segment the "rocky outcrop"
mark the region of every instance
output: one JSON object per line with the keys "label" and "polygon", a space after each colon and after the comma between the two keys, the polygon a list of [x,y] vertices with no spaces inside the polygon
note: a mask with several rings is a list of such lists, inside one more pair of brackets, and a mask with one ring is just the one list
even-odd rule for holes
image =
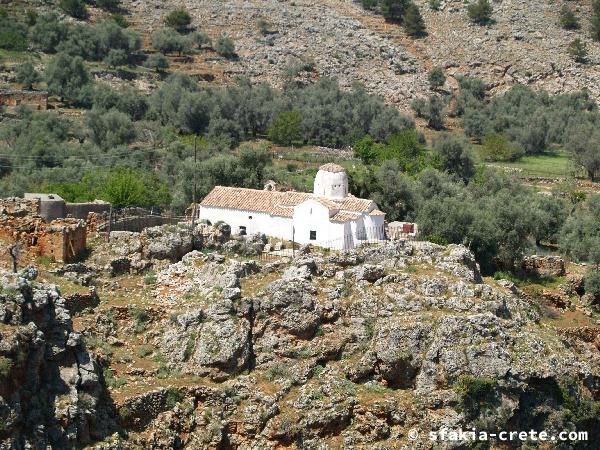
{"label": "rocky outcrop", "polygon": [[73,330],[71,317],[65,301],[55,286],[35,283],[36,270],[26,270],[17,275],[0,272],[0,424],[0,447],[15,449],[52,447],[57,448],[66,448],[103,438],[109,430],[110,422],[105,409],[98,404],[102,393],[101,377],[97,366],[86,349],[81,335]]}
{"label": "rocky outcrop", "polygon": [[[192,250],[175,263],[155,263],[151,284],[142,276],[115,277],[97,272],[102,303],[92,312],[83,309],[76,318],[102,364],[115,371],[109,388],[122,432],[94,445],[96,449],[159,448],[380,448],[406,441],[409,428],[436,430],[443,426],[468,428],[482,425],[496,429],[553,429],[566,420],[579,430],[598,423],[586,415],[600,400],[600,358],[597,327],[582,327],[565,332],[547,325],[544,310],[507,280],[483,280],[472,254],[461,245],[442,246],[426,242],[390,242],[345,252],[324,253],[315,248],[294,257],[260,263],[245,256]],[[63,419],[64,430],[84,429],[82,440],[108,433],[111,422],[104,403],[96,401],[90,418],[82,408],[72,410],[76,426]],[[47,332],[47,347],[62,356],[46,358],[45,364],[61,364],[70,350],[85,352],[76,333]],[[88,370],[72,390],[71,399],[96,390],[98,374],[82,360],[76,366],[79,373]],[[11,342],[30,342],[24,316],[11,331]],[[110,304],[110,295],[118,294],[122,282],[127,304]],[[14,313],[4,313],[3,322],[12,324]],[[31,311],[14,305],[6,311]],[[72,442],[69,431],[63,431],[68,445]],[[42,287],[25,282],[33,292]]]}
{"label": "rocky outcrop", "polygon": [[[597,400],[600,386],[600,357],[590,358],[598,343],[590,331],[574,345],[568,344],[562,334],[550,332],[539,324],[539,310],[510,283],[484,284],[472,254],[463,247],[419,243],[391,243],[335,255],[325,255],[313,250],[290,261],[262,265],[230,257],[192,252],[157,274],[159,286],[172,286],[171,295],[163,299],[170,310],[177,308],[151,335],[173,369],[210,378],[222,387],[199,394],[179,391],[176,406],[167,406],[165,389],[138,398],[153,403],[151,418],[135,412],[130,426],[150,433],[168,449],[168,443],[181,438],[184,449],[197,445],[274,447],[302,442],[302,448],[315,448],[340,438],[346,446],[368,447],[389,440],[405,440],[408,427],[472,426],[477,414],[464,405],[458,385],[467,381],[491,383],[494,408],[486,410],[486,420],[498,428],[527,423],[532,392],[540,392],[542,380],[557,389],[547,394],[560,414],[570,414],[560,404],[560,386],[570,382],[578,402]],[[417,410],[400,405],[400,398],[420,402]],[[141,408],[136,402],[126,405],[127,410],[137,411]],[[265,382],[270,386],[268,393],[262,387]],[[190,306],[190,295],[197,295]]]}

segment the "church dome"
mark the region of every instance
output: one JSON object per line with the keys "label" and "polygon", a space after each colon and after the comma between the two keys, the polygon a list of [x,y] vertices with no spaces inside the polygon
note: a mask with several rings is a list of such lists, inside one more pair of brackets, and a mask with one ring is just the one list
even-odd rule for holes
{"label": "church dome", "polygon": [[316,176],[314,183],[314,195],[316,196],[332,198],[345,198],[348,194],[348,178],[344,168],[341,166],[333,163],[329,163],[321,166]]}

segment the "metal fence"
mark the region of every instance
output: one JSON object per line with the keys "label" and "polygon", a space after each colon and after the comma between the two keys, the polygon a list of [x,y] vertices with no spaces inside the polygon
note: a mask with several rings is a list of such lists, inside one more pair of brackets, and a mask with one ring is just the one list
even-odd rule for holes
{"label": "metal fence", "polygon": [[314,234],[310,233],[310,238],[314,238],[314,240],[310,239],[301,241],[300,245],[308,244],[317,248],[320,248],[326,251],[335,251],[339,252],[347,251],[358,248],[371,245],[376,245],[390,240],[397,241],[411,241],[418,240],[417,233],[408,232],[406,233],[398,233],[396,229],[391,236],[387,231],[385,226],[377,227],[363,227],[346,233],[342,236],[338,238],[326,240],[318,240],[316,239],[319,234],[318,229]]}
{"label": "metal fence", "polygon": [[108,215],[98,224],[98,230],[107,232],[118,231],[141,232],[146,228],[189,221],[191,217],[185,216],[180,216],[168,214],[163,214],[157,211],[151,209],[137,208],[125,208],[121,209],[112,209]]}

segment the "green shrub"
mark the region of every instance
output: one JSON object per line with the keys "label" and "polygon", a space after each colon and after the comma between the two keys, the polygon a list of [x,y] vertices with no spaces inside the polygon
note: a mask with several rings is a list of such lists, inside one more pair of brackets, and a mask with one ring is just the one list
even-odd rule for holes
{"label": "green shrub", "polygon": [[439,245],[448,245],[448,240],[445,238],[441,236],[436,234],[432,234],[432,235],[425,236],[425,240]]}
{"label": "green shrub", "polygon": [[142,333],[146,327],[146,323],[150,318],[146,311],[143,308],[135,307],[130,310],[131,315],[134,320],[136,333]]}
{"label": "green shrub", "polygon": [[257,26],[260,32],[263,36],[265,36],[273,32],[271,30],[272,28],[272,24],[266,20],[262,18],[257,21]]}
{"label": "green shrub", "polygon": [[45,255],[41,255],[36,258],[36,263],[41,266],[46,268],[50,266],[54,261],[55,260],[51,257]]}
{"label": "green shrub", "polygon": [[26,51],[28,43],[27,32],[27,28],[21,23],[14,18],[7,15],[3,16],[0,16],[0,48],[13,51]]}
{"label": "green shrub", "polygon": [[295,142],[300,141],[302,137],[301,132],[302,121],[303,119],[301,114],[296,111],[287,111],[281,113],[276,117],[268,131],[268,136],[271,141],[280,144],[289,146]]}
{"label": "green shrub", "polygon": [[108,368],[103,368],[103,375],[106,386],[112,388],[117,388],[121,387],[126,384],[127,384],[127,380],[123,377],[115,377],[112,369]]}
{"label": "green shrub", "polygon": [[14,364],[13,360],[9,358],[4,356],[0,356],[0,379],[8,377],[8,376],[14,365]]}
{"label": "green shrub", "polygon": [[431,9],[435,11],[439,11],[441,7],[441,0],[429,0],[429,5]]}
{"label": "green shrub", "polygon": [[156,273],[152,271],[149,271],[144,278],[144,284],[149,285],[153,285],[157,283]]}
{"label": "green shrub", "polygon": [[235,45],[233,39],[229,35],[223,34],[219,38],[217,42],[215,50],[221,56],[228,58],[235,56]]}
{"label": "green shrub", "polygon": [[405,269],[407,273],[415,273],[417,272],[417,268],[416,266],[412,264],[408,264]]}
{"label": "green shrub", "polygon": [[209,36],[206,32],[198,31],[192,35],[192,39],[199,49],[200,49],[205,45],[209,45],[209,47],[212,43],[212,42]]}
{"label": "green shrub", "polygon": [[364,9],[369,10],[374,10],[377,8],[378,4],[378,0],[361,0],[361,4]]}
{"label": "green shrub", "polygon": [[481,409],[491,405],[495,397],[495,390],[497,386],[496,380],[484,377],[476,377],[468,375],[461,375],[452,387],[459,396],[460,400],[459,408],[469,414],[475,415],[479,413]]}
{"label": "green shrub", "polygon": [[446,78],[442,68],[438,66],[434,66],[431,70],[428,75],[428,79],[431,89],[434,90],[441,88],[445,84]]}
{"label": "green shrub", "polygon": [[129,23],[125,17],[121,14],[117,13],[111,15],[111,20],[113,20],[119,27],[124,28],[128,28],[130,24]]}
{"label": "green shrub", "polygon": [[119,408],[118,413],[122,421],[127,421],[131,418],[132,412],[127,406]]}
{"label": "green shrub", "polygon": [[125,50],[119,49],[111,49],[103,60],[103,62],[109,66],[109,67],[113,68],[124,65],[128,62],[128,56]]}
{"label": "green shrub", "polygon": [[561,25],[564,29],[571,30],[578,29],[580,26],[577,17],[572,9],[567,5],[563,5],[560,11],[560,15],[559,20]]}
{"label": "green shrub", "polygon": [[516,284],[520,283],[520,281],[513,273],[506,271],[496,271],[493,276],[494,280],[499,280],[504,279],[512,282]]}
{"label": "green shrub", "polygon": [[572,59],[576,62],[581,63],[585,63],[587,59],[588,52],[586,44],[580,38],[576,38],[569,44],[568,48],[568,52]]}
{"label": "green shrub", "polygon": [[184,352],[183,359],[184,361],[188,361],[189,359],[193,354],[196,344],[197,333],[192,333],[188,338]]}
{"label": "green shrub", "polygon": [[154,347],[146,344],[141,346],[137,349],[136,354],[141,358],[143,358],[153,353],[154,351]]}
{"label": "green shrub", "polygon": [[170,409],[174,408],[177,403],[178,403],[183,399],[183,395],[175,388],[169,388],[167,391],[165,399],[165,406],[169,409]]}
{"label": "green shrub", "polygon": [[10,31],[2,30],[0,33],[0,47],[7,50],[18,51],[25,51],[27,47],[27,41],[25,37],[14,31]]}
{"label": "green shrub", "polygon": [[25,23],[30,27],[36,24],[38,16],[37,10],[30,8],[26,10],[26,18]]}
{"label": "green shrub", "polygon": [[600,0],[594,0],[592,3],[593,14],[592,14],[590,31],[593,39],[600,42]]}
{"label": "green shrub", "polygon": [[587,273],[585,279],[584,289],[586,294],[591,294],[596,300],[600,299],[600,270],[590,269]]}
{"label": "green shrub", "polygon": [[74,18],[83,19],[87,18],[88,12],[86,6],[82,0],[60,0],[59,7],[66,13]]}
{"label": "green shrub", "polygon": [[191,16],[187,10],[183,9],[179,9],[171,11],[164,20],[165,25],[174,29],[180,32],[184,31],[188,28],[192,21]]}
{"label": "green shrub", "polygon": [[411,2],[408,6],[404,15],[402,22],[406,33],[410,36],[415,37],[419,37],[425,34],[425,23],[421,15],[419,8],[416,4]]}
{"label": "green shrub", "polygon": [[481,25],[485,25],[491,23],[492,19],[491,19],[493,10],[489,0],[476,0],[467,6],[468,15],[471,21],[477,24]]}
{"label": "green shrub", "polygon": [[483,158],[487,161],[514,161],[518,159],[522,156],[522,153],[518,147],[507,139],[504,135],[497,133],[487,134],[483,139],[481,151]]}
{"label": "green shrub", "polygon": [[289,379],[290,375],[288,368],[282,364],[278,364],[273,366],[266,370],[265,375],[269,381],[274,381],[278,379]]}

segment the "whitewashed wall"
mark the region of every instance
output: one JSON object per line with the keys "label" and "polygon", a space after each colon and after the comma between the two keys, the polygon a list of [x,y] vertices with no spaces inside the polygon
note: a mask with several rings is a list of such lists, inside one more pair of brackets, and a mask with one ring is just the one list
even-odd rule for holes
{"label": "whitewashed wall", "polygon": [[[330,222],[330,210],[317,201],[309,199],[294,208],[294,218],[288,218],[250,211],[239,210],[201,206],[199,216],[200,220],[207,220],[214,224],[220,220],[230,225],[233,234],[239,234],[241,225],[246,227],[246,234],[262,233],[270,237],[296,242],[302,244],[309,244],[336,249],[346,249],[353,248],[366,238],[372,240],[384,238],[383,228],[384,222],[384,216],[371,216],[363,213],[356,221],[340,222]],[[316,240],[310,240],[310,231],[316,231]]]}
{"label": "whitewashed wall", "polygon": [[246,226],[246,234],[263,233],[268,236],[289,240],[292,238],[292,218],[274,217],[269,214],[252,211],[248,211],[202,206],[200,210],[200,220],[207,220],[214,224],[220,220],[230,225],[233,234],[239,234],[241,226]]}
{"label": "whitewashed wall", "polygon": [[[304,244],[309,243],[320,246],[329,241],[339,237],[340,236],[331,236],[332,230],[330,230],[330,211],[320,203],[314,200],[309,199],[294,208],[294,213],[293,220],[295,228],[295,241]],[[310,231],[316,231],[316,240],[310,240]]]}

